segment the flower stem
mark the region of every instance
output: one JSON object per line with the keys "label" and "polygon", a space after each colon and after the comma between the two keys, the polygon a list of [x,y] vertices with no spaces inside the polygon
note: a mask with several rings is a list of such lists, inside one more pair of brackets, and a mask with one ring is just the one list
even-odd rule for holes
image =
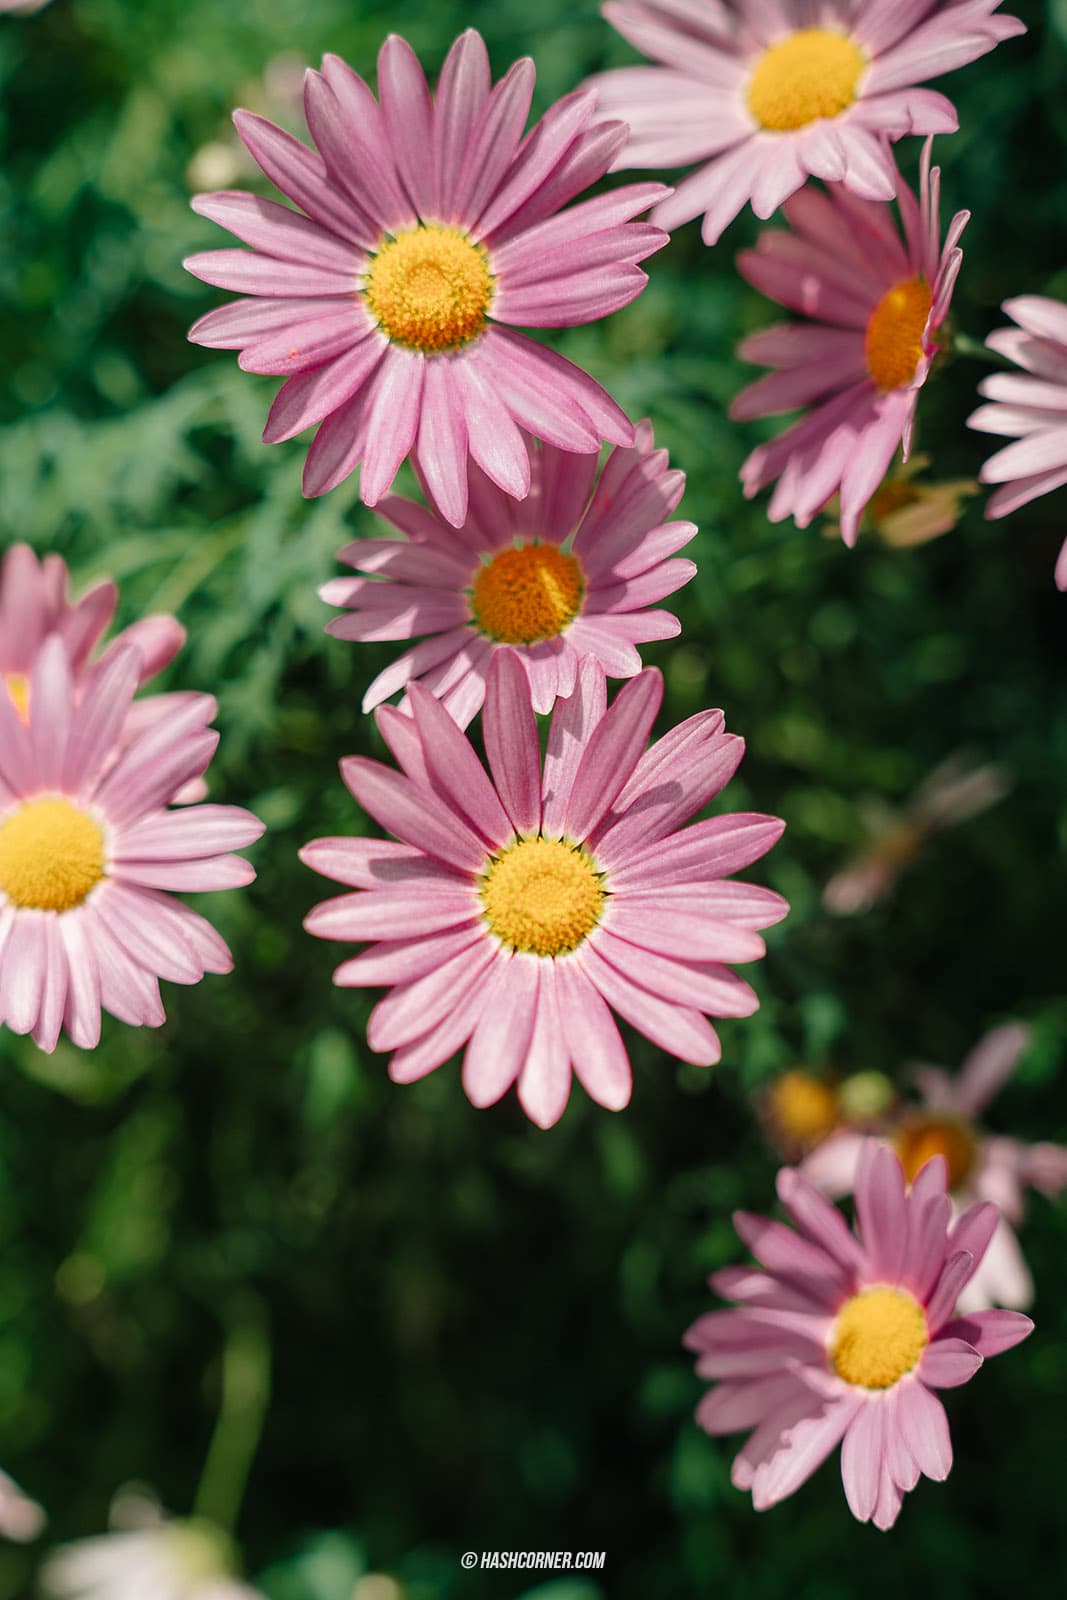
{"label": "flower stem", "polygon": [[257,1450],[268,1405],[271,1385],[271,1345],[264,1305],[258,1296],[250,1292],[237,1293],[224,1308],[225,1340],[222,1355],[221,1397],[218,1416],[195,1498],[194,1515],[207,1519],[230,1534],[235,1527],[249,1473]]}

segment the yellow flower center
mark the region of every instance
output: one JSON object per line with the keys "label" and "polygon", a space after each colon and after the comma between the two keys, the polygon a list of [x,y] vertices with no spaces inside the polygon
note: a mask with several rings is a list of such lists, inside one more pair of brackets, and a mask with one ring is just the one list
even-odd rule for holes
{"label": "yellow flower center", "polygon": [[947,1163],[949,1189],[958,1189],[973,1170],[977,1153],[977,1145],[973,1132],[964,1122],[948,1117],[914,1116],[905,1120],[895,1132],[894,1141],[907,1181],[912,1182],[925,1164],[936,1155],[942,1155]]}
{"label": "yellow flower center", "polygon": [[455,228],[438,224],[419,226],[386,242],[372,259],[363,289],[370,310],[386,335],[396,343],[424,352],[440,352],[465,344],[481,332],[492,297],[493,283],[487,253]]}
{"label": "yellow flower center", "polygon": [[911,382],[922,353],[922,339],[932,302],[931,290],[922,278],[900,281],[889,289],[876,306],[867,324],[865,340],[865,353],[870,374],[880,389],[891,390]]}
{"label": "yellow flower center", "polygon": [[16,672],[12,672],[3,675],[3,683],[9,697],[22,723],[28,723],[30,682],[26,675]]}
{"label": "yellow flower center", "polygon": [[846,35],[829,29],[813,28],[799,30],[768,48],[758,60],[749,81],[747,93],[749,109],[762,127],[777,131],[796,130],[820,118],[834,118],[854,101],[858,82],[868,62],[863,50]]}
{"label": "yellow flower center", "polygon": [[517,839],[489,864],[479,890],[490,929],[503,944],[515,950],[547,957],[561,956],[581,945],[600,919],[606,892],[592,857],[582,848],[564,840],[539,838]]}
{"label": "yellow flower center", "polygon": [[475,621],[484,635],[498,642],[516,646],[554,637],[563,631],[579,611],[586,586],[578,559],[553,545],[533,542],[501,550],[478,572],[472,584],[471,605]]}
{"label": "yellow flower center", "polygon": [[861,1291],[844,1304],[837,1316],[830,1342],[830,1360],[838,1375],[850,1384],[876,1390],[889,1389],[916,1366],[929,1340],[925,1315],[922,1307],[908,1291],[893,1287],[876,1287]]}
{"label": "yellow flower center", "polygon": [[838,1119],[837,1097],[825,1083],[800,1069],[785,1072],[769,1089],[769,1107],[774,1123],[782,1133],[803,1144],[814,1144],[825,1138],[834,1127]]}
{"label": "yellow flower center", "polygon": [[103,833],[96,822],[67,799],[46,796],[26,802],[0,825],[0,890],[17,908],[66,911],[80,904],[104,875],[105,857]]}

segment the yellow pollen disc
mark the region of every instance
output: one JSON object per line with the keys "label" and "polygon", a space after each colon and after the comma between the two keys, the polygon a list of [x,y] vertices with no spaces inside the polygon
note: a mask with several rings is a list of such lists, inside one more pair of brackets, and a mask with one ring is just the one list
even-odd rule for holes
{"label": "yellow pollen disc", "polygon": [[11,672],[3,676],[3,682],[9,697],[22,723],[28,723],[30,682],[26,675],[16,672]]}
{"label": "yellow pollen disc", "polygon": [[946,1158],[949,1189],[958,1189],[973,1169],[977,1151],[974,1135],[965,1123],[949,1118],[917,1116],[908,1118],[897,1129],[893,1140],[901,1161],[907,1181],[911,1183],[925,1164],[937,1154]]}
{"label": "yellow pollen disc", "polygon": [[769,1089],[769,1107],[775,1124],[783,1134],[804,1144],[814,1144],[826,1137],[833,1129],[838,1119],[837,1097],[827,1085],[804,1071],[794,1070],[784,1073]]}
{"label": "yellow pollen disc", "polygon": [[105,858],[103,833],[97,823],[68,800],[56,797],[42,797],[26,802],[0,825],[0,890],[16,907],[66,912],[81,903],[104,874]]}
{"label": "yellow pollen disc", "polygon": [[580,847],[561,840],[537,837],[517,840],[491,862],[481,882],[481,897],[490,929],[503,944],[515,950],[547,957],[560,956],[580,946],[598,922],[606,894],[592,857]]}
{"label": "yellow pollen disc", "polygon": [[586,587],[578,559],[553,545],[533,542],[501,550],[478,572],[472,584],[471,605],[475,621],[484,635],[498,642],[515,646],[554,637],[563,631],[579,611]]}
{"label": "yellow pollen disc", "polygon": [[854,101],[858,81],[868,62],[863,50],[844,34],[827,29],[802,29],[769,47],[758,60],[749,80],[747,95],[749,109],[762,127],[777,131],[796,130],[820,118],[834,118]]}
{"label": "yellow pollen disc", "polygon": [[385,243],[372,260],[363,287],[368,307],[384,332],[394,342],[424,352],[443,352],[468,342],[482,330],[492,297],[493,282],[486,250],[472,243],[459,229],[430,223],[399,235]]}
{"label": "yellow pollen disc", "polygon": [[923,352],[922,339],[932,302],[931,290],[922,278],[900,281],[886,292],[873,311],[867,325],[865,340],[865,353],[870,374],[880,389],[891,390],[910,383],[914,377],[916,366]]}
{"label": "yellow pollen disc", "polygon": [[921,1306],[908,1291],[892,1287],[875,1287],[860,1292],[845,1303],[838,1314],[830,1341],[830,1360],[838,1375],[850,1384],[877,1390],[890,1388],[916,1366],[929,1340],[925,1315]]}

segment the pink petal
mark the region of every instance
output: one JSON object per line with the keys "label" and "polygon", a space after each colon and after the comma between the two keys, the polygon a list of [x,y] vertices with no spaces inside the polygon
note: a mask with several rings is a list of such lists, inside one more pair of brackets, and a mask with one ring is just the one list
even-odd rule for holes
{"label": "pink petal", "polygon": [[982,1364],[983,1358],[974,1347],[961,1338],[941,1336],[926,1347],[922,1356],[917,1375],[923,1383],[932,1388],[949,1388],[963,1385],[971,1379]]}
{"label": "pink petal", "polygon": [[504,962],[506,976],[500,978],[467,1045],[462,1074],[463,1087],[472,1104],[479,1107],[491,1106],[502,1097],[523,1070],[539,1004],[538,992],[539,970],[548,964],[528,955],[515,954]]}
{"label": "pink petal", "polygon": [[526,673],[513,650],[501,649],[495,652],[489,669],[487,695],[483,715],[483,736],[491,773],[503,806],[517,834],[537,834],[541,824],[541,794],[540,745]]}
{"label": "pink petal", "polygon": [[976,1350],[981,1357],[989,1358],[1011,1349],[1032,1333],[1034,1324],[1031,1319],[1018,1311],[993,1309],[972,1312],[948,1323],[942,1328],[940,1341],[960,1340]]}
{"label": "pink petal", "polygon": [[625,684],[608,711],[593,730],[582,754],[569,796],[563,830],[578,842],[588,838],[616,800],[644,752],[651,728],[662,701],[664,680],[657,670],[649,669]]}
{"label": "pink petal", "polygon": [[922,1473],[935,1481],[945,1481],[952,1467],[952,1451],[947,1418],[942,1404],[920,1381],[912,1380],[902,1384],[897,1392],[897,1416],[904,1443]]}

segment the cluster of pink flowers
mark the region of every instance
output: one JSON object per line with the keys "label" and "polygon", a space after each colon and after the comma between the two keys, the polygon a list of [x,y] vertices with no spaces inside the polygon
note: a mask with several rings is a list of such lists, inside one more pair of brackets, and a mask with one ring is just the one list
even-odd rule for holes
{"label": "cluster of pink flowers", "polygon": [[[353,572],[324,586],[336,638],[408,645],[364,692],[393,764],[352,756],[340,762],[346,788],[386,836],[314,839],[301,853],[308,867],[345,887],[306,918],[312,935],[364,947],[336,968],[335,984],[383,988],[367,1033],[397,1083],[412,1083],[462,1053],[461,1084],[473,1105],[487,1108],[513,1088],[527,1117],[544,1129],[563,1116],[574,1075],[597,1104],[619,1111],[633,1091],[621,1020],[672,1058],[707,1067],[721,1056],[713,1019],[749,1016],[759,999],[732,968],[763,956],[762,932],[789,909],[773,890],[735,879],[780,838],[782,820],[746,811],[693,820],[735,774],[745,746],[713,709],[652,737],[664,686],[640,648],[680,632],[664,601],[694,578],[692,523],[674,519],[685,479],[598,382],[527,331],[587,324],[629,305],[648,281],[640,264],[668,243],[667,228],[701,215],[710,246],[748,201],[761,219],[784,213],[737,262],[745,279],[796,316],[747,337],[739,354],[771,371],[734,399],[737,421],[806,410],[780,437],[753,450],[741,471],[746,496],[775,484],[768,515],[806,527],[838,496],[842,538],[851,545],[900,448],[908,459],[919,395],[943,346],[968,213],[943,226],[931,137],[957,127],[952,103],[923,84],[1023,30],[994,0],[736,0],[609,0],[604,14],[654,64],[609,72],[557,103],[527,132],[535,68],[520,60],[494,85],[485,44],[472,30],[455,41],[432,92],[410,46],[390,36],[378,57],[377,92],[335,55],[306,76],[304,106],[313,148],[252,113],[235,114],[240,139],[290,205],[235,190],[197,196],[193,207],[246,244],[190,256],[190,272],[241,297],[200,317],[191,339],[237,352],[245,371],[282,378],[263,437],[277,443],[317,426],[303,472],[306,495],[323,495],[359,469],[359,493],[395,530],[340,552]],[[175,893],[241,887],[254,877],[240,851],[263,831],[250,811],[205,802],[216,702],[202,693],[136,694],[182,646],[174,618],[145,618],[95,653],[117,602],[107,583],[70,602],[64,563],[14,546],[0,573],[0,1021],[52,1051],[63,1029],[80,1047],[97,1044],[103,1010],[134,1026],[164,1023],[158,979],[188,984],[231,967],[228,947]],[[959,1180],[948,1143],[901,1126],[894,1147],[839,1126],[808,1161],[847,1160],[857,1233],[801,1171],[780,1172],[777,1192],[794,1226],[742,1214],[736,1226],[761,1268],[727,1268],[711,1281],[737,1307],[703,1317],[688,1334],[702,1375],[719,1381],[697,1413],[709,1433],[752,1429],[732,1475],[762,1509],[796,1490],[840,1441],[845,1492],[854,1515],[887,1529],[921,1474],[943,1480],[952,1458],[940,1389],[956,1387],[1030,1331],[1002,1274],[1026,1180],[1052,1191],[1067,1183],[1061,1152],[990,1149]],[[1005,303],[1019,328],[989,340],[1029,375],[988,379],[973,426],[1017,438],[985,465],[997,516],[1067,481],[1067,310],[1031,296]],[[977,1110],[998,1072],[971,1065],[956,1086],[928,1076],[926,1113],[962,1118]],[[610,170],[698,164],[676,189],[640,181],[581,198]],[[899,175],[892,142],[925,134],[917,196]],[[410,458],[423,498],[393,494],[396,472]],[[54,1571],[54,1592],[74,1592],[79,1556]],[[137,1546],[146,1574],[160,1558],[157,1533]]]}

